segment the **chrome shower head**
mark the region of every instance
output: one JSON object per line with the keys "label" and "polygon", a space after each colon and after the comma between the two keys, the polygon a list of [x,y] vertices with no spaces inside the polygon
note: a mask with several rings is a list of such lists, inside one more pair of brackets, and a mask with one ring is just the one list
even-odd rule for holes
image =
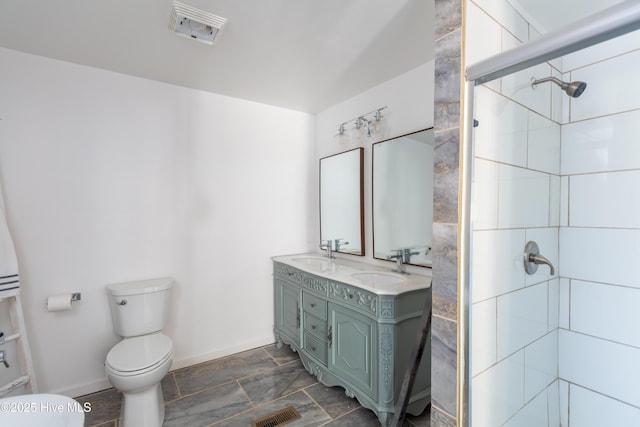
{"label": "chrome shower head", "polygon": [[537,84],[545,82],[550,81],[556,84],[570,96],[576,98],[582,94],[586,88],[587,84],[584,82],[579,81],[571,82],[564,82],[554,77],[549,77],[541,79],[532,81],[531,87],[535,87]]}

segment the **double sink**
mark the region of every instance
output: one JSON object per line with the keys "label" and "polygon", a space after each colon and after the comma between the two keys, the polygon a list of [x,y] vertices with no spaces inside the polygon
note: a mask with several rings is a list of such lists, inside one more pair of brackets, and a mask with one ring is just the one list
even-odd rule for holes
{"label": "double sink", "polygon": [[356,286],[378,294],[398,294],[412,290],[428,288],[432,277],[420,274],[401,274],[390,271],[385,268],[359,262],[338,258],[329,258],[314,254],[299,254],[274,257],[273,260],[284,263],[304,271],[344,283]]}

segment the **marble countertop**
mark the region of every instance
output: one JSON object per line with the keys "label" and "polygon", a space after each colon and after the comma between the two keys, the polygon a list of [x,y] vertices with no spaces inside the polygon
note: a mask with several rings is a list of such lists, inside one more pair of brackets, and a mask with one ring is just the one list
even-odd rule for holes
{"label": "marble countertop", "polygon": [[329,258],[317,253],[285,255],[272,257],[273,261],[280,262],[312,274],[351,285],[379,295],[397,295],[411,291],[429,288],[431,284],[431,276],[413,273],[407,274],[401,274],[386,268],[361,262],[338,258]]}

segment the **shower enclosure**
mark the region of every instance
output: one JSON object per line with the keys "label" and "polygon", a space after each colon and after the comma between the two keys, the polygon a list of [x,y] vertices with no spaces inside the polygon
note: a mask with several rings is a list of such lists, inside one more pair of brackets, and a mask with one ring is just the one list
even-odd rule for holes
{"label": "shower enclosure", "polygon": [[[555,30],[544,18],[558,12],[568,0],[557,0],[555,9],[542,14],[527,9],[525,0],[475,0],[466,2],[467,58],[465,101],[465,140],[462,146],[462,210],[460,256],[461,350],[464,356],[460,394],[464,409],[460,425],[479,427],[551,426],[555,427],[640,426],[640,159],[640,30],[640,1],[604,2],[599,7],[614,5]],[[528,242],[537,242],[540,258],[524,256]],[[527,273],[528,261],[539,268]]]}

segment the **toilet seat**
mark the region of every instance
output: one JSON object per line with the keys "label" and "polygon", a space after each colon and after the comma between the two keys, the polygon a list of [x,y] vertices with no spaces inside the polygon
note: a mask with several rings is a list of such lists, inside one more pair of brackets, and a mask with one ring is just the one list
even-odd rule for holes
{"label": "toilet seat", "polygon": [[152,334],[124,339],[114,346],[108,353],[106,357],[106,367],[116,374],[125,376],[132,375],[139,375],[155,369],[157,366],[162,364],[173,355],[173,345],[171,339],[167,336],[160,333]]}

